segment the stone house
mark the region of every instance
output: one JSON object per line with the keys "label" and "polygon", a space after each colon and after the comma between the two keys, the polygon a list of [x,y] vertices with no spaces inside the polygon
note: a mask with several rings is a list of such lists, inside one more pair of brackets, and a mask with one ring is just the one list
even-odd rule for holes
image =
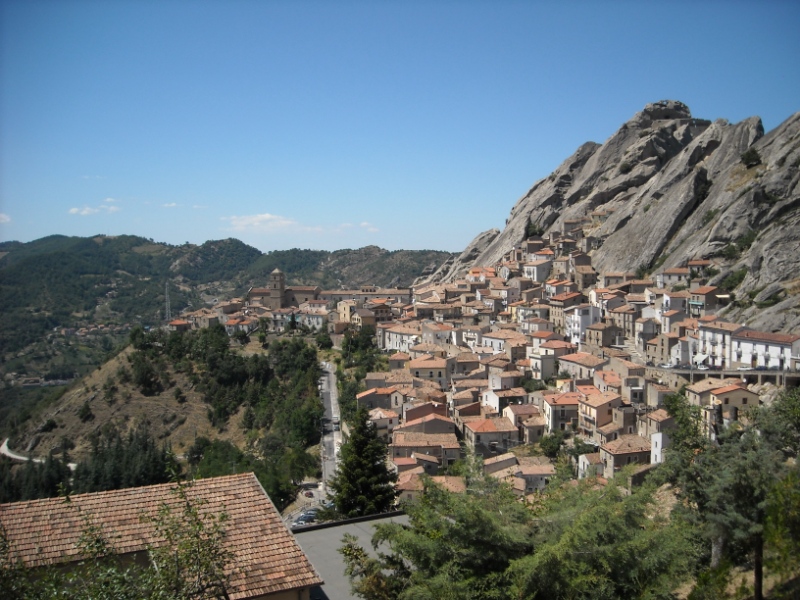
{"label": "stone house", "polygon": [[610,321],[605,321],[592,324],[586,327],[585,336],[585,343],[589,346],[595,348],[608,347],[621,344],[624,333],[622,329]]}
{"label": "stone house", "polygon": [[517,429],[506,417],[490,417],[485,419],[466,422],[464,430],[464,442],[477,452],[480,446],[487,448],[491,451],[498,449],[506,450],[516,444]]}
{"label": "stone house", "polygon": [[715,313],[721,306],[719,299],[720,290],[715,286],[703,286],[690,290],[689,309],[689,315],[696,318]]}
{"label": "stone house", "polygon": [[547,433],[551,433],[558,430],[563,431],[578,425],[578,408],[582,394],[575,392],[566,392],[562,393],[543,395],[541,408],[545,418]]}
{"label": "stone house", "polygon": [[571,377],[577,380],[592,380],[594,376],[594,372],[608,363],[608,361],[593,355],[583,352],[580,352],[561,356],[558,360],[558,365],[559,372],[566,372]]}
{"label": "stone house", "polygon": [[610,479],[625,466],[632,464],[650,464],[651,444],[649,440],[635,434],[625,434],[612,441],[604,444],[600,448],[601,460],[604,466],[603,475],[606,479]]}
{"label": "stone house", "polygon": [[578,416],[578,430],[588,437],[593,438],[595,434],[596,429],[612,422],[613,418],[613,408],[619,407],[622,403],[622,399],[619,394],[611,392],[603,392],[584,396],[579,399]]}
{"label": "stone house", "polygon": [[394,410],[382,408],[375,408],[369,411],[368,421],[372,423],[379,437],[383,439],[390,439],[393,431],[399,425],[399,414]]}
{"label": "stone house", "polygon": [[401,457],[411,457],[414,453],[434,456],[439,459],[443,467],[448,466],[460,458],[461,447],[455,434],[431,434],[416,432],[401,432],[395,431],[389,449],[390,459]]}
{"label": "stone house", "polygon": [[588,478],[602,476],[604,466],[602,462],[602,457],[599,451],[594,453],[585,454],[578,456],[578,479]]}

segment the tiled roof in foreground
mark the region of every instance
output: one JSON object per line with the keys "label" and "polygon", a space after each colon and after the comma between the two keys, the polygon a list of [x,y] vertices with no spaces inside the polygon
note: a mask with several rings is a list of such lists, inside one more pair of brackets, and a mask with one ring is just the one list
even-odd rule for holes
{"label": "tiled roof in foreground", "polygon": [[[70,496],[69,501],[61,497],[4,504],[0,505],[0,520],[10,541],[12,554],[31,567],[72,562],[80,559],[78,541],[85,527],[84,516],[101,528],[104,535],[119,554],[123,554],[146,551],[148,544],[158,545],[153,525],[142,517],[155,517],[162,504],[179,505],[179,499],[172,491],[174,483]],[[226,513],[224,545],[235,555],[228,593],[231,599],[244,598],[318,585],[322,582],[253,473],[195,480],[187,489],[188,498],[202,498],[201,512]]]}

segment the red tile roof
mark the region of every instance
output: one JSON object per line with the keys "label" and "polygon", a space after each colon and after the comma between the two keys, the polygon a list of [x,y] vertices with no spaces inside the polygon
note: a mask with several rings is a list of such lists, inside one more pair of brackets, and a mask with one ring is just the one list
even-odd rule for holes
{"label": "red tile roof", "polygon": [[[0,505],[0,520],[10,541],[12,555],[31,567],[72,562],[80,559],[78,543],[85,526],[83,516],[89,516],[94,524],[101,527],[118,553],[123,554],[146,551],[148,544],[159,544],[152,522],[144,521],[141,516],[155,517],[162,504],[180,504],[180,500],[173,492],[174,484],[157,485],[70,496],[70,503],[61,498],[51,498]],[[228,592],[231,599],[245,598],[317,585],[322,582],[253,473],[196,480],[187,488],[189,498],[200,498],[207,502],[200,508],[201,512],[227,513],[226,534],[223,543],[235,556]]]}

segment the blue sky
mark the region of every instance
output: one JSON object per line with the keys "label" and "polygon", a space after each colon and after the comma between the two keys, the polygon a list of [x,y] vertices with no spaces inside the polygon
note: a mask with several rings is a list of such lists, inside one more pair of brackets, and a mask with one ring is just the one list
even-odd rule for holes
{"label": "blue sky", "polygon": [[137,1],[4,1],[0,3],[0,240],[28,241],[48,235],[135,234],[174,244],[235,237],[264,251],[296,247],[333,250],[374,244],[387,248],[462,250],[479,231],[502,226],[516,200],[588,140],[602,142],[648,102],[673,98],[687,103],[695,117],[736,121],[758,114],[769,131],[800,108],[800,3],[791,1],[623,2],[439,2]]}

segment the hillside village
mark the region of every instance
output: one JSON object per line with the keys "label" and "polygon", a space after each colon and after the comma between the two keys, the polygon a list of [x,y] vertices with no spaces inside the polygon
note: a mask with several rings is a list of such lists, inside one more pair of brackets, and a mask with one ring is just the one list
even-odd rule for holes
{"label": "hillside village", "polygon": [[[284,273],[275,269],[266,288],[251,288],[245,296],[183,315],[168,326],[176,331],[222,323],[228,332],[283,331],[290,327],[327,328],[336,341],[346,329],[375,328],[377,346],[389,355],[389,371],[368,373],[356,403],[370,411],[370,419],[389,444],[389,458],[398,473],[400,499],[412,499],[422,489],[420,474],[435,475],[462,457],[462,444],[484,458],[485,470],[508,480],[520,495],[543,489],[555,471],[544,457],[520,457],[508,451],[558,431],[570,433],[598,450],[578,458],[577,476],[613,477],[624,466],[634,464],[640,474],[662,461],[673,420],[663,407],[664,397],[683,388],[691,403],[702,408],[703,430],[712,440],[720,426],[736,420],[740,411],[760,402],[759,391],[800,381],[800,335],[764,332],[724,320],[716,315],[731,299],[721,288],[705,284],[715,265],[709,260],[691,260],[684,267],[662,269],[646,280],[630,272],[595,272],[590,254],[596,240],[584,236],[580,222],[570,223],[562,230],[528,238],[493,265],[471,267],[465,277],[448,284],[433,283],[409,289],[322,290],[311,286],[286,286]],[[439,481],[453,490],[461,486],[456,478],[442,476]]]}

